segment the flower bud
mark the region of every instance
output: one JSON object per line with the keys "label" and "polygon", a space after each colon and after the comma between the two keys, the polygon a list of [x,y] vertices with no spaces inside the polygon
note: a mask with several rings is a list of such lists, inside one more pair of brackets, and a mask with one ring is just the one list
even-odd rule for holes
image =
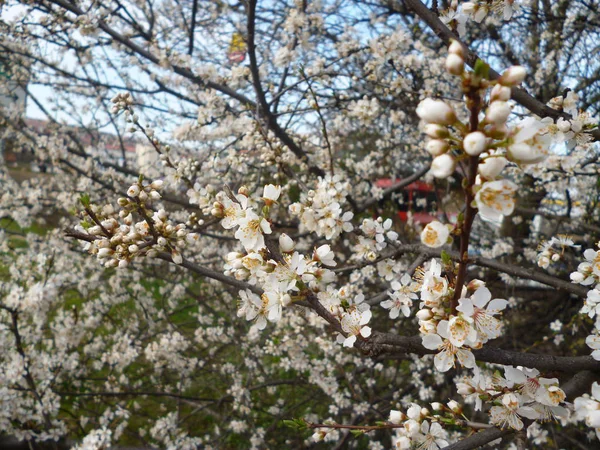
{"label": "flower bud", "polygon": [[433,176],[437,178],[447,178],[452,175],[455,169],[456,161],[451,155],[447,154],[442,154],[442,155],[435,157],[432,162],[430,170]]}
{"label": "flower bud", "polygon": [[464,70],[464,61],[462,57],[456,54],[450,53],[446,59],[445,66],[447,71],[451,74],[459,76],[463,74]]}
{"label": "flower bud", "polygon": [[400,411],[394,410],[390,410],[389,418],[388,421],[396,425],[398,425],[405,420],[406,420],[406,415]]}
{"label": "flower bud", "polygon": [[427,124],[424,128],[424,133],[433,139],[443,139],[448,137],[449,133],[448,129],[444,126],[436,124]]}
{"label": "flower bud", "polygon": [[162,180],[155,180],[150,185],[152,189],[156,190],[160,190],[162,187],[164,183],[164,181]]}
{"label": "flower bud", "polygon": [[466,153],[472,156],[479,156],[482,152],[486,150],[487,144],[487,138],[485,134],[479,131],[474,132],[470,133],[464,138],[463,143],[463,147]]}
{"label": "flower bud", "polygon": [[474,279],[470,281],[467,286],[467,289],[471,291],[475,291],[480,288],[485,286],[485,282],[481,280],[477,279]]}
{"label": "flower bud", "polygon": [[527,72],[525,68],[521,66],[512,66],[506,70],[498,80],[499,83],[505,86],[515,86],[521,83],[525,78]]}
{"label": "flower bud", "polygon": [[449,145],[447,141],[438,139],[431,139],[426,144],[426,149],[428,153],[435,157],[440,155],[444,153],[448,150]]}
{"label": "flower bud", "polygon": [[490,102],[499,101],[508,101],[511,96],[511,89],[508,87],[500,84],[496,84],[492,90],[490,94]]}
{"label": "flower bud", "polygon": [[464,396],[472,394],[475,392],[474,388],[470,384],[464,383],[457,383],[456,388],[457,386],[457,393],[460,395]]}
{"label": "flower bud", "polygon": [[445,101],[428,98],[420,102],[416,111],[417,115],[424,121],[428,123],[433,123],[443,125],[452,125],[457,119],[453,108],[444,102]]}
{"label": "flower bud", "polygon": [[484,160],[484,162],[479,164],[478,169],[481,176],[487,179],[494,179],[504,168],[507,165],[508,161],[505,157],[491,157]]}
{"label": "flower bud", "polygon": [[433,315],[429,309],[420,309],[416,314],[416,316],[418,319],[423,321],[431,319]]}
{"label": "flower bud", "polygon": [[456,40],[452,40],[448,50],[450,54],[454,54],[460,57],[464,60],[465,54],[464,47],[457,41]]}
{"label": "flower bud", "polygon": [[453,412],[459,414],[461,410],[461,408],[459,404],[455,400],[451,400],[447,403],[447,407]]}
{"label": "flower bud", "polygon": [[287,253],[291,252],[294,250],[295,244],[293,240],[287,235],[287,234],[283,233],[279,236],[279,245],[282,252]]}
{"label": "flower bud", "polygon": [[501,124],[505,123],[507,119],[511,112],[511,108],[506,102],[502,101],[493,101],[489,106],[486,112],[485,119],[488,122],[495,124]]}
{"label": "flower bud", "polygon": [[433,411],[440,411],[443,407],[444,406],[440,403],[438,402],[434,402],[430,404],[432,405],[431,406]]}
{"label": "flower bud", "polygon": [[135,197],[139,195],[140,191],[139,187],[137,184],[133,184],[127,191],[127,195],[130,197]]}
{"label": "flower bud", "polygon": [[582,273],[578,272],[574,272],[570,274],[570,278],[572,282],[577,283],[581,283],[583,280],[584,282],[585,277]]}

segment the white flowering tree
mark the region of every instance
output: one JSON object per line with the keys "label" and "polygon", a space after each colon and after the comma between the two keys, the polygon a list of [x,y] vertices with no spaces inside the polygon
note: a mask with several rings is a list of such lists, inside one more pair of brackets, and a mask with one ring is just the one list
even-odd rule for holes
{"label": "white flowering tree", "polygon": [[[457,449],[593,448],[600,438],[600,266],[598,113],[600,20],[597,1],[258,0],[233,1],[161,0],[0,1],[1,132],[3,155],[0,180],[0,445],[18,448],[259,449],[266,448]],[[26,92],[29,109],[45,120],[29,121],[10,99],[16,87]],[[19,153],[32,155],[44,174],[12,162]],[[126,156],[136,146],[137,162]]]}

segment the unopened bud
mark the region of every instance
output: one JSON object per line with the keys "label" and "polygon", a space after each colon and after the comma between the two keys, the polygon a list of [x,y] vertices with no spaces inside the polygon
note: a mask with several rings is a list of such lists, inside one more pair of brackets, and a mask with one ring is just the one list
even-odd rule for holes
{"label": "unopened bud", "polygon": [[447,154],[442,154],[442,155],[435,157],[432,162],[430,171],[434,177],[444,179],[442,178],[447,178],[453,174],[455,169],[456,163],[455,159],[451,155]]}
{"label": "unopened bud", "polygon": [[446,59],[445,66],[448,72],[451,74],[458,76],[462,75],[464,71],[464,61],[462,57],[456,54],[450,53]]}
{"label": "unopened bud", "polygon": [[472,156],[479,156],[482,152],[486,150],[487,144],[487,138],[484,133],[478,131],[470,133],[464,138],[463,143],[463,147],[466,153]]}
{"label": "unopened bud", "polygon": [[419,320],[424,321],[428,320],[432,318],[432,314],[430,310],[428,309],[420,309],[416,314],[416,316]]}
{"label": "unopened bud", "polygon": [[451,125],[457,120],[456,115],[452,107],[443,101],[427,98],[420,102],[416,111],[418,116],[425,122],[443,125]]}
{"label": "unopened bud", "polygon": [[492,90],[490,94],[490,102],[499,101],[508,101],[511,96],[511,89],[508,87],[500,84],[496,84]]}
{"label": "unopened bud", "polygon": [[524,80],[527,73],[525,68],[521,66],[512,66],[506,70],[498,80],[499,83],[505,86],[515,86],[519,84]]}
{"label": "unopened bud", "polygon": [[465,51],[463,46],[457,41],[456,40],[452,40],[448,50],[450,54],[454,54],[460,57],[464,60],[465,55]]}
{"label": "unopened bud", "polygon": [[487,179],[494,179],[504,168],[507,165],[508,161],[505,157],[491,157],[484,160],[484,162],[479,164],[478,169],[481,176]]}
{"label": "unopened bud", "polygon": [[493,101],[489,106],[486,112],[485,119],[488,122],[495,124],[501,124],[505,123],[507,119],[511,112],[511,108],[506,102],[502,101]]}
{"label": "unopened bud", "polygon": [[447,127],[441,125],[435,124],[429,124],[425,125],[424,130],[423,130],[425,134],[433,139],[443,139],[449,137],[449,132]]}
{"label": "unopened bud", "polygon": [[438,139],[431,139],[426,144],[426,149],[429,154],[435,157],[440,155],[444,153],[448,150],[449,146],[448,142],[444,140]]}
{"label": "unopened bud", "polygon": [[287,253],[291,252],[294,250],[295,244],[293,240],[286,234],[282,233],[279,238],[279,245],[282,252]]}

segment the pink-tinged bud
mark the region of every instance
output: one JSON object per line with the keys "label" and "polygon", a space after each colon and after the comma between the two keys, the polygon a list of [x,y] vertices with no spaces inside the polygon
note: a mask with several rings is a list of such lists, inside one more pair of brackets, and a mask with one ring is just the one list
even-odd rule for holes
{"label": "pink-tinged bud", "polygon": [[439,178],[447,178],[453,174],[455,169],[456,163],[455,159],[451,155],[447,154],[443,154],[434,158],[431,165],[431,172],[434,177]]}
{"label": "pink-tinged bud", "polygon": [[452,40],[448,50],[450,54],[454,54],[460,57],[464,60],[465,55],[465,51],[463,45],[461,45],[458,41],[454,40]]}
{"label": "pink-tinged bud", "polygon": [[500,84],[496,84],[492,90],[490,94],[490,102],[499,101],[508,101],[511,96],[511,89],[508,87]]}
{"label": "pink-tinged bud", "polygon": [[456,54],[450,53],[447,57],[445,64],[446,70],[451,74],[458,76],[462,75],[464,71],[464,61],[462,57]]}
{"label": "pink-tinged bud", "polygon": [[488,179],[493,179],[500,174],[500,173],[508,163],[507,159],[503,157],[491,157],[486,159],[483,163],[479,164],[478,169],[479,173],[483,178]]}
{"label": "pink-tinged bud", "polygon": [[463,147],[466,153],[472,156],[477,156],[487,149],[487,138],[485,134],[479,131],[474,132],[470,133],[464,138],[463,143]]}
{"label": "pink-tinged bud", "polygon": [[475,291],[480,288],[485,286],[485,282],[481,280],[477,279],[474,279],[470,281],[467,286],[467,289],[471,291]]}
{"label": "pink-tinged bud", "polygon": [[449,137],[449,132],[447,128],[443,126],[436,124],[427,124],[424,128],[424,133],[428,136],[434,139],[443,139]]}
{"label": "pink-tinged bud", "polygon": [[428,153],[435,157],[440,155],[444,153],[448,150],[449,146],[448,142],[444,140],[436,139],[431,139],[426,144],[426,149]]}
{"label": "pink-tinged bud", "polygon": [[279,245],[282,252],[287,253],[291,252],[293,251],[295,246],[294,242],[287,234],[283,233],[282,233],[279,238]]}
{"label": "pink-tinged bud", "polygon": [[417,115],[425,122],[443,125],[451,125],[457,120],[456,115],[452,107],[445,103],[444,101],[427,98],[420,102],[416,111]]}
{"label": "pink-tinged bud", "polygon": [[521,66],[512,66],[506,70],[498,80],[499,83],[505,86],[515,86],[519,84],[524,80],[527,73],[525,68]]}
{"label": "pink-tinged bud", "polygon": [[489,106],[486,112],[485,119],[486,121],[497,125],[505,123],[507,119],[511,112],[511,108],[506,102],[502,101],[493,101]]}

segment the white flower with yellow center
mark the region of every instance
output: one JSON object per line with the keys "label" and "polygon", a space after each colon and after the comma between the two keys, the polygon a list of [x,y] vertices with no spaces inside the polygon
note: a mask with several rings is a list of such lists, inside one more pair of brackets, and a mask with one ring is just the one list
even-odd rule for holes
{"label": "white flower with yellow center", "polygon": [[259,216],[251,210],[246,210],[246,216],[238,220],[239,228],[235,234],[235,238],[241,241],[242,244],[248,252],[253,251],[258,251],[265,247],[264,237],[263,234],[271,234],[271,228],[269,222],[264,218]]}
{"label": "white flower with yellow center", "polygon": [[488,220],[497,221],[501,220],[501,217],[511,215],[515,206],[515,193],[518,188],[516,184],[508,180],[497,180],[484,183],[475,196],[475,202],[480,214]]}
{"label": "white flower with yellow center", "polygon": [[548,133],[544,134],[540,134],[540,130],[544,128],[545,124],[534,118],[527,118],[515,127],[512,135],[509,139],[509,144],[507,150],[508,159],[509,159],[521,165],[538,163],[546,159],[548,155],[548,150],[552,140],[552,136]]}
{"label": "white flower with yellow center", "polygon": [[433,221],[426,225],[421,234],[421,242],[428,247],[432,248],[436,248],[441,246],[447,243],[449,236],[449,230],[447,226],[437,221]]}
{"label": "white flower with yellow center", "polygon": [[503,299],[497,299],[491,300],[491,292],[485,287],[481,287],[469,298],[460,298],[457,310],[463,313],[464,316],[472,317],[475,328],[479,334],[479,339],[484,343],[490,339],[494,339],[500,336],[502,324],[494,316],[504,310],[509,303]]}
{"label": "white flower with yellow center", "polygon": [[434,358],[434,364],[437,370],[441,372],[446,372],[455,366],[455,357],[459,361],[462,366],[469,368],[475,367],[475,358],[472,352],[468,349],[455,346],[450,340],[450,334],[448,325],[448,321],[444,320],[439,322],[437,329],[437,333],[432,333],[422,336],[422,345],[426,348],[432,350],[441,350]]}
{"label": "white flower with yellow center", "polygon": [[344,347],[353,347],[358,335],[360,335],[364,338],[371,336],[371,328],[365,325],[370,321],[372,314],[370,310],[361,311],[357,308],[353,308],[345,314],[344,314],[340,322],[342,330],[348,334],[348,336],[344,337],[340,334],[338,337],[338,342],[342,342]]}

